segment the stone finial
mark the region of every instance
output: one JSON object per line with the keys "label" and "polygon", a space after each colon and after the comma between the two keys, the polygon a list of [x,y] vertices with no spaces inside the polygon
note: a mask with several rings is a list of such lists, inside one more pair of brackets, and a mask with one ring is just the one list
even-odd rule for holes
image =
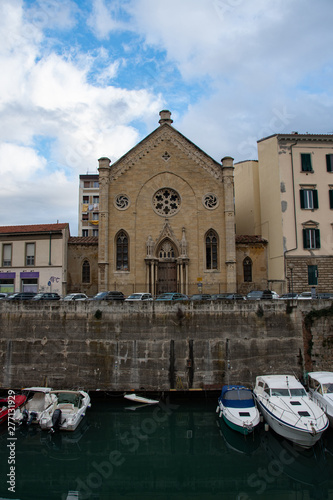
{"label": "stone finial", "polygon": [[232,157],[228,156],[224,157],[223,157],[221,161],[222,163],[222,167],[234,167],[233,162],[234,159]]}
{"label": "stone finial", "polygon": [[109,168],[110,166],[111,160],[109,158],[105,157],[100,157],[102,158],[98,159],[99,165],[99,169],[102,168]]}
{"label": "stone finial", "polygon": [[159,112],[160,117],[159,124],[162,125],[165,123],[168,123],[170,126],[173,122],[173,120],[171,118],[171,112],[168,110],[163,110]]}

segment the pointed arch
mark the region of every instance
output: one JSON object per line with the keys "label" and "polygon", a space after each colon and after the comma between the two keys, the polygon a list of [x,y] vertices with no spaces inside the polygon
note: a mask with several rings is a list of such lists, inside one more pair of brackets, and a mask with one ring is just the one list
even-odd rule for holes
{"label": "pointed arch", "polygon": [[84,259],[82,265],[82,283],[90,283],[91,281],[91,274],[90,263],[88,259]]}
{"label": "pointed arch", "polygon": [[252,261],[250,257],[246,257],[243,261],[243,278],[244,282],[252,282],[252,269],[253,265]]}
{"label": "pointed arch", "polygon": [[116,245],[116,271],[129,271],[129,239],[128,235],[125,230],[120,230],[117,234],[115,239]]}
{"label": "pointed arch", "polygon": [[172,242],[170,238],[166,238],[159,244],[157,252],[157,258],[161,260],[175,260],[178,256],[177,248],[175,244]]}
{"label": "pointed arch", "polygon": [[205,252],[206,260],[205,264],[207,270],[212,269],[218,269],[218,248],[219,244],[217,232],[210,228],[205,235]]}

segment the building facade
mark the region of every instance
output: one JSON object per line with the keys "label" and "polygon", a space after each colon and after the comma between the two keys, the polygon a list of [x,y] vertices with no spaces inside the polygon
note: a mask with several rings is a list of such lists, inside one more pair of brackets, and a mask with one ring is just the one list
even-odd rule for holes
{"label": "building facade", "polygon": [[67,286],[67,293],[74,293],[78,292],[85,293],[89,296],[95,295],[98,291],[98,237],[70,237],[68,243],[68,263]]}
{"label": "building facade", "polygon": [[[268,281],[271,287],[279,293],[289,291],[300,292],[309,290],[313,287],[319,292],[333,292],[333,245],[332,241],[333,221],[333,135],[294,134],[277,134],[258,141],[258,162],[243,162],[236,165],[235,174],[236,218],[236,232],[243,232],[246,225],[248,229],[247,234],[261,234],[268,242]],[[253,184],[258,195],[254,197],[253,192]]]}
{"label": "building facade", "polygon": [[99,291],[119,289],[126,294],[143,291],[150,292],[154,295],[165,292],[196,293],[201,290],[207,293],[236,292],[236,266],[234,200],[234,169],[232,157],[225,157],[220,165],[175,129],[172,125],[171,113],[163,110],[160,114],[159,127],[121,158],[111,165],[109,158],[100,158],[99,163],[99,227],[98,258],[99,274],[98,283]]}
{"label": "building facade", "polygon": [[78,234],[81,237],[98,237],[99,213],[99,178],[98,174],[87,174],[79,176],[79,206],[78,211],[79,215]]}
{"label": "building facade", "polygon": [[64,295],[67,291],[67,254],[69,234],[69,223],[48,224],[13,226],[0,226],[0,247],[1,257],[0,280],[0,291],[9,293],[20,292],[54,292]]}

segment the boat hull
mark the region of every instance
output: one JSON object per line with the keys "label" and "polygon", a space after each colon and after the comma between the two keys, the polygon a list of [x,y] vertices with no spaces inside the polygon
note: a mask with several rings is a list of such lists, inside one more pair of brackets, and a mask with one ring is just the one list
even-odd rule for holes
{"label": "boat hull", "polygon": [[319,441],[323,433],[327,426],[321,429],[314,433],[310,433],[309,431],[297,428],[296,426],[292,426],[284,421],[279,419],[273,415],[261,401],[257,397],[257,402],[260,410],[265,420],[272,430],[284,438],[289,440],[293,442],[299,446],[303,448],[310,448],[315,445],[316,442]]}

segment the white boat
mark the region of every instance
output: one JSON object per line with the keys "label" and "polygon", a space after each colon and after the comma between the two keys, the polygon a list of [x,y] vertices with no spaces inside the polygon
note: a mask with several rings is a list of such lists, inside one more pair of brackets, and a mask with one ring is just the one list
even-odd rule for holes
{"label": "white boat", "polygon": [[91,406],[90,401],[90,397],[87,392],[80,390],[57,390],[50,393],[57,398],[57,403],[52,414],[43,416],[40,420],[40,427],[44,430],[49,430],[53,431],[57,430],[74,431],[80,423],[85,415],[87,408]]}
{"label": "white boat", "polygon": [[333,427],[333,372],[316,371],[318,372],[308,372],[308,382],[309,392],[310,398],[318,404],[323,410],[326,414],[328,418],[331,427]]}
{"label": "white boat", "polygon": [[155,400],[139,396],[133,393],[134,394],[125,394],[124,397],[125,398],[129,400],[134,401],[139,403],[152,404],[157,404],[160,402],[157,400]]}
{"label": "white boat", "polygon": [[57,399],[56,395],[52,393],[52,389],[45,387],[31,387],[27,388],[24,388],[22,392],[27,396],[26,402],[19,408],[15,411],[14,418],[14,422],[17,424],[24,424],[28,425],[33,424],[38,424],[41,418],[43,417],[47,418],[52,415],[57,403]]}
{"label": "white boat", "polygon": [[304,448],[309,448],[315,444],[320,438],[322,434],[328,427],[328,420],[325,414],[318,405],[310,399],[301,383],[293,375],[267,375],[257,377],[255,387],[253,392],[259,407],[266,421],[275,432],[285,438]]}
{"label": "white boat", "polygon": [[247,435],[252,432],[255,427],[260,423],[260,415],[255,403],[251,390],[242,386],[224,385],[222,389],[220,397],[218,399],[218,406],[216,411],[219,412],[219,417],[223,419],[229,427],[245,435]]}

